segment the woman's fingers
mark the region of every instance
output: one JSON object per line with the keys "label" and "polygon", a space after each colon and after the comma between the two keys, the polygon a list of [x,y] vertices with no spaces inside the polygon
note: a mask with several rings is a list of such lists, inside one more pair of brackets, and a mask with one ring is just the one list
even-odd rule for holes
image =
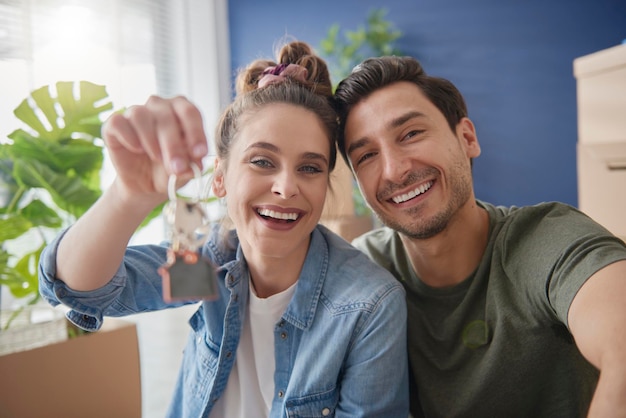
{"label": "woman's fingers", "polygon": [[129,146],[130,150],[146,153],[152,161],[159,162],[162,160],[160,145],[156,139],[157,135],[156,119],[159,115],[155,115],[153,111],[146,106],[132,106],[125,111],[124,115],[129,123],[136,135],[137,143],[131,141],[130,139],[124,142]]}
{"label": "woman's fingers", "polygon": [[143,148],[140,141],[137,133],[127,118],[127,117],[121,114],[113,114],[102,127],[102,133],[103,139],[109,148],[122,148],[137,153],[143,152]]}
{"label": "woman's fingers", "polygon": [[183,97],[177,97],[172,100],[172,105],[179,120],[189,156],[191,160],[197,163],[208,153],[208,146],[203,124],[202,116],[198,108]]}
{"label": "woman's fingers", "polygon": [[200,112],[193,104],[183,97],[178,97],[171,99],[152,97],[146,105],[151,111],[155,119],[157,141],[160,147],[161,155],[164,165],[169,172],[174,174],[191,173],[191,162],[200,163],[201,158],[207,154],[207,143]]}

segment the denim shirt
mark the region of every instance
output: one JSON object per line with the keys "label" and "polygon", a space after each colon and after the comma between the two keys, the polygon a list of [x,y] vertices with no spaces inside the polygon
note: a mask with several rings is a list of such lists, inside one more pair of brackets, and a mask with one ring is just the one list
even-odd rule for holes
{"label": "denim shirt", "polygon": [[[365,417],[406,418],[408,414],[408,363],[406,349],[406,306],[403,288],[392,276],[342,239],[320,225],[312,233],[309,250],[291,301],[275,328],[275,391],[269,417]],[[235,231],[221,232],[216,226],[200,252],[218,267],[219,298],[214,301],[204,301],[189,321],[191,328],[168,417],[208,417],[212,407],[223,393],[232,368],[248,303],[249,273]],[[166,246],[148,245],[128,247],[123,263],[111,281],[102,288],[87,292],[74,291],[55,278],[57,245],[61,235],[43,251],[40,264],[40,292],[51,305],[63,304],[71,308],[67,317],[83,329],[98,330],[105,316],[118,316],[179,306],[163,302],[161,279],[156,270],[166,262]]]}

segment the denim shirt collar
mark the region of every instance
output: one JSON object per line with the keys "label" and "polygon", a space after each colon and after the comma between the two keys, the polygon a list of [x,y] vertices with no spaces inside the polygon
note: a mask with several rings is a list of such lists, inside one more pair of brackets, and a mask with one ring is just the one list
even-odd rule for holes
{"label": "denim shirt collar", "polygon": [[[300,329],[306,329],[312,325],[328,269],[329,259],[329,247],[323,232],[323,227],[319,225],[312,231],[308,252],[297,283],[294,295],[283,316],[284,319]],[[236,288],[241,280],[248,280],[248,268],[240,245],[237,240],[237,250],[224,252],[224,247],[221,252],[215,245],[210,245],[212,252],[221,266],[220,269],[228,272],[233,281],[225,284],[229,288]],[[235,231],[229,231],[229,240],[235,237]],[[247,283],[243,283],[240,289],[247,291]]]}
{"label": "denim shirt collar", "polygon": [[306,329],[312,325],[327,274],[329,261],[329,251],[328,244],[320,229],[319,225],[312,231],[308,252],[296,288],[294,295],[283,316],[283,318],[299,328]]}

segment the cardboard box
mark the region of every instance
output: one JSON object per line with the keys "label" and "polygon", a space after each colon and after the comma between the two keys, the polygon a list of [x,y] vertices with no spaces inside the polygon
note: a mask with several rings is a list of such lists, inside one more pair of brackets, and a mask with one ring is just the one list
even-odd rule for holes
{"label": "cardboard box", "polygon": [[626,241],[626,140],[622,143],[578,143],[577,150],[579,208],[614,234]]}
{"label": "cardboard box", "polygon": [[578,125],[577,165],[578,175],[578,204],[579,208],[622,239],[626,239],[626,117],[626,43],[574,59],[573,66],[577,87]]}
{"label": "cardboard box", "polygon": [[584,143],[607,143],[624,142],[626,138],[626,119],[623,114],[626,109],[626,44],[622,44],[573,59],[573,70],[576,81],[578,128],[578,141]]}
{"label": "cardboard box", "polygon": [[141,418],[142,406],[139,350],[136,325],[116,318],[106,318],[100,331],[33,349],[0,356],[0,418],[39,418],[43,417],[84,418]]}

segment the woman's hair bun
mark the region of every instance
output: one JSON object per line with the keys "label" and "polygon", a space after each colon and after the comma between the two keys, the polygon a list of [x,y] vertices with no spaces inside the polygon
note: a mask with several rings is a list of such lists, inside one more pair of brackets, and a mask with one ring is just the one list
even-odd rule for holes
{"label": "woman's hair bun", "polygon": [[[315,53],[310,45],[301,41],[294,41],[285,44],[281,47],[276,56],[276,61],[265,59],[259,59],[254,61],[238,73],[236,81],[236,93],[239,95],[259,88],[259,81],[269,72],[276,73],[275,68],[281,64],[285,64],[279,70],[291,64],[295,64],[307,69],[303,78],[293,78],[297,82],[308,88],[316,94],[328,97],[332,97],[332,85],[327,65],[324,60]],[[292,78],[287,76],[284,78]]]}

